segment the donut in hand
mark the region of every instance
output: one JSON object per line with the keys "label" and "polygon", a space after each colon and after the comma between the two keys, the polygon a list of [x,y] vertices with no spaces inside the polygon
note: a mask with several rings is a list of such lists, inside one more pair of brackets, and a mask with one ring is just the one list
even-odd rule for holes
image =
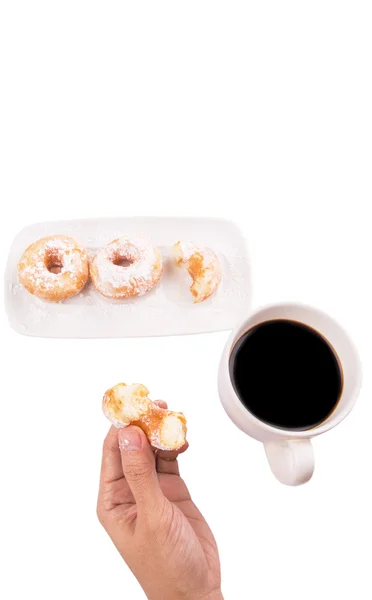
{"label": "donut in hand", "polygon": [[142,384],[128,385],[124,383],[120,383],[106,391],[103,400],[103,410],[105,415],[116,427],[121,428],[131,424],[138,426],[144,431],[151,445],[156,448],[164,450],[177,450],[185,444],[187,431],[185,416],[181,413],[161,408],[148,398],[149,390]]}

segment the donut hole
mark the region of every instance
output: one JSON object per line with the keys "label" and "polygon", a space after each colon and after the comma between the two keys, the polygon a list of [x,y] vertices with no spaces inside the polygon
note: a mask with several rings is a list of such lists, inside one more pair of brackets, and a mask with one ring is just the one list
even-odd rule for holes
{"label": "donut hole", "polygon": [[126,257],[120,257],[120,256],[113,260],[113,264],[117,266],[124,267],[128,267],[135,262],[131,259]]}
{"label": "donut hole", "polygon": [[48,271],[54,274],[58,274],[62,272],[63,266],[63,261],[61,257],[58,253],[53,252],[46,254],[45,261],[45,265]]}
{"label": "donut hole", "polygon": [[57,264],[55,265],[53,265],[48,269],[51,273],[58,274],[62,271],[63,265]]}

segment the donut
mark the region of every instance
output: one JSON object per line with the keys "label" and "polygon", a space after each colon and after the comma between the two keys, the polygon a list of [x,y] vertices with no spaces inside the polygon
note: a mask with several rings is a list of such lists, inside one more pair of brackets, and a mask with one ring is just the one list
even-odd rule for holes
{"label": "donut", "polygon": [[218,259],[215,253],[209,248],[200,248],[189,242],[178,241],[173,247],[174,259],[177,266],[185,265],[188,272],[193,281],[190,287],[190,290],[194,298],[194,304],[205,300],[215,292],[219,285],[221,280],[221,267]]}
{"label": "donut", "polygon": [[119,383],[107,391],[103,398],[103,410],[106,417],[118,428],[122,428],[131,424],[138,426],[144,431],[151,445],[156,448],[164,450],[176,450],[182,447],[186,440],[186,420],[183,414],[165,409],[159,407],[148,398],[149,391],[143,384],[136,384],[128,385],[124,383]]}
{"label": "donut", "polygon": [[30,245],[25,251],[18,264],[18,277],[21,284],[32,294],[42,299],[55,302],[63,300],[78,294],[84,287],[89,277],[89,268],[87,251],[72,238],[64,235],[54,235],[42,238]]}
{"label": "donut", "polygon": [[90,269],[92,281],[98,292],[107,298],[116,299],[122,299],[145,294],[153,288],[159,280],[162,272],[162,259],[159,250],[148,241],[140,238],[134,239],[127,237],[120,237],[110,243],[96,254],[92,261]]}

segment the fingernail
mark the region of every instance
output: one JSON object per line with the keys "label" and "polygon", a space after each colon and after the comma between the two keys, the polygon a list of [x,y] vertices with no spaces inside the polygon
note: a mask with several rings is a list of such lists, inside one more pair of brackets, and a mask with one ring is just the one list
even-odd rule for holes
{"label": "fingernail", "polygon": [[142,441],[139,432],[135,429],[129,429],[127,427],[119,429],[118,438],[119,442],[119,446],[121,450],[130,451],[134,451],[140,449],[142,445]]}

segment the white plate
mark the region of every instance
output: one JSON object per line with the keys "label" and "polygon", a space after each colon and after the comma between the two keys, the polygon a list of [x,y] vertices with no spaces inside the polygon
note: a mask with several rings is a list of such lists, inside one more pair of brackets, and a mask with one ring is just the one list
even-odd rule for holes
{"label": "white plate", "polygon": [[[17,332],[31,336],[69,338],[127,337],[175,335],[219,331],[233,328],[241,315],[249,313],[251,306],[250,268],[245,241],[236,225],[226,220],[205,218],[188,218],[136,217],[134,218],[94,219],[38,223],[23,229],[16,237],[11,248],[5,275],[5,304],[10,324]],[[32,243],[41,237],[54,234],[63,234],[71,236],[87,247],[90,255],[120,235],[139,236],[150,239],[162,252],[164,263],[164,271],[160,281],[149,293],[141,297],[119,301],[109,300],[100,295],[90,282],[77,296],[61,302],[53,303],[42,300],[30,294],[18,283],[16,266],[23,252]],[[176,267],[171,259],[171,246],[180,239],[191,241],[197,245],[211,247],[218,255],[222,268],[222,281],[217,291],[209,299],[194,305],[189,288],[191,280],[186,270]]]}

